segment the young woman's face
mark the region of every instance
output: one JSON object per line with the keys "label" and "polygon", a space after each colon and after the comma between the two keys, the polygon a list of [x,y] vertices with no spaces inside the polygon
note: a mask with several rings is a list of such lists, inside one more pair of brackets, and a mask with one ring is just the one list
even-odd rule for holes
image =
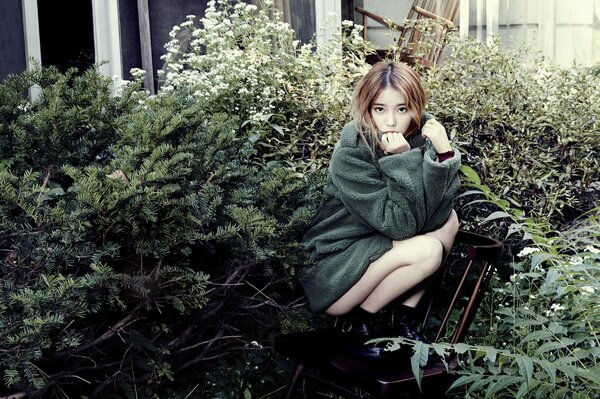
{"label": "young woman's face", "polygon": [[411,119],[404,96],[398,91],[390,87],[386,87],[378,96],[373,103],[370,110],[372,118],[376,126],[380,133],[398,133],[405,134],[411,123]]}

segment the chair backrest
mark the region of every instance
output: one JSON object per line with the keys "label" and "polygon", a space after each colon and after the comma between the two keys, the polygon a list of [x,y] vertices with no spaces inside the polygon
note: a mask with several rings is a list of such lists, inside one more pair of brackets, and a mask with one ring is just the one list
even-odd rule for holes
{"label": "chair backrest", "polygon": [[410,11],[409,10],[408,19],[415,18],[415,13],[430,14],[432,18],[442,18],[447,21],[454,23],[459,9],[460,0],[414,0],[414,1]]}
{"label": "chair backrest", "polygon": [[[428,302],[423,323],[424,331],[435,317],[439,317],[439,325],[432,331],[435,335],[434,342],[442,340],[454,344],[463,341],[488,286],[503,250],[503,243],[494,239],[473,233],[460,230],[456,238],[452,253],[444,269],[440,271],[439,279],[444,281],[444,285],[448,288],[447,293],[437,288]],[[449,325],[452,313],[458,311],[459,313],[458,322],[449,330]],[[432,315],[433,308],[441,309],[440,314]],[[448,330],[452,331],[449,339],[445,336]],[[441,302],[445,306],[438,306]]]}
{"label": "chair backrest", "polygon": [[398,40],[398,46],[400,47],[401,59],[412,64],[418,63],[426,67],[430,67],[438,63],[443,50],[446,45],[447,37],[449,31],[456,29],[454,22],[458,12],[459,4],[459,0],[449,0],[445,1],[435,0],[414,0],[413,4],[408,14],[407,19],[409,22],[404,25],[400,31],[400,36]]}
{"label": "chair backrest", "polygon": [[400,53],[400,59],[410,64],[417,63],[428,68],[438,63],[443,50],[446,44],[448,31],[456,29],[454,22],[458,13],[459,5],[459,0],[414,0],[407,16],[407,22],[403,24],[392,22],[383,17],[361,7],[356,7],[356,11],[363,15],[363,38],[368,41],[368,20],[371,19],[380,24],[387,26],[400,32],[397,45]]}

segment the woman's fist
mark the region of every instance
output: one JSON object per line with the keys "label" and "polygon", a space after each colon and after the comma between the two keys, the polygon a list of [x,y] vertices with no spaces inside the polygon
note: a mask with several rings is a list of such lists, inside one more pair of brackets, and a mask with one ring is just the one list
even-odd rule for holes
{"label": "woman's fist", "polygon": [[452,150],[445,128],[437,121],[434,119],[429,119],[424,125],[421,131],[423,138],[430,141],[434,147],[437,153],[441,154]]}
{"label": "woman's fist", "polygon": [[399,154],[404,152],[410,150],[410,145],[403,135],[404,134],[398,133],[384,133],[381,138],[382,148],[385,153],[390,154]]}

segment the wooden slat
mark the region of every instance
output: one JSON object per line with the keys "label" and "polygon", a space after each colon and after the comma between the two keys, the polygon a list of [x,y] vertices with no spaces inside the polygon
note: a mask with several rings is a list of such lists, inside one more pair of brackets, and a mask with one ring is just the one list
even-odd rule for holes
{"label": "wooden slat", "polygon": [[448,26],[453,28],[455,26],[453,22],[445,18],[428,11],[422,8],[417,6],[413,6],[413,7],[416,12],[429,18],[438,20],[448,25]]}
{"label": "wooden slat", "polygon": [[[381,24],[386,26],[390,26],[392,29],[401,30],[403,29],[403,26],[392,22],[388,20],[361,7],[356,7],[355,10],[360,13],[372,19]],[[366,21],[365,24],[363,25],[366,25]],[[391,25],[388,24],[391,23]]]}

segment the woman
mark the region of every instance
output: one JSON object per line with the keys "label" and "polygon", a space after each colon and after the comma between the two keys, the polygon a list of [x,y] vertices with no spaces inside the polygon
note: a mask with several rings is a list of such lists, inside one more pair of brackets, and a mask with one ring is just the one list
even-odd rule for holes
{"label": "woman", "polygon": [[345,126],[331,158],[325,190],[329,197],[302,240],[309,249],[313,264],[302,272],[301,282],[314,311],[342,317],[349,322],[346,326],[353,343],[360,344],[359,353],[369,356],[381,356],[381,349],[361,344],[378,335],[372,331],[377,313],[393,301],[395,317],[402,320],[391,333],[419,339],[412,327],[416,307],[423,293],[422,284],[439,268],[445,255],[449,252],[458,229],[458,218],[452,207],[459,185],[458,171],[461,154],[451,146],[443,126],[424,111],[426,104],[426,93],[416,72],[404,63],[383,61],[374,65],[355,88],[352,101],[354,121]]}

